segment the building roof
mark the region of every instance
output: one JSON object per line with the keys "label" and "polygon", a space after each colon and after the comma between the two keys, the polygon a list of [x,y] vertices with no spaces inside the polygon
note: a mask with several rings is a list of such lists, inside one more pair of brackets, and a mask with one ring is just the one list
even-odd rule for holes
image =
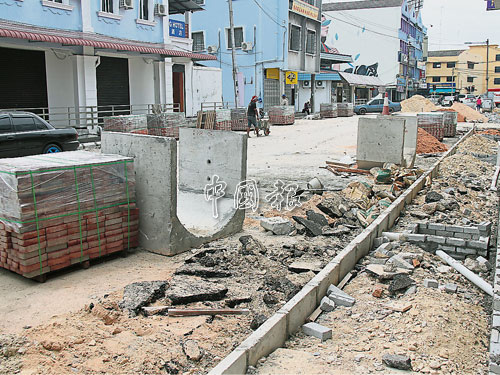
{"label": "building roof", "polygon": [[428,51],[428,57],[446,57],[457,56],[466,50],[442,50],[440,51]]}
{"label": "building roof", "polygon": [[339,72],[339,74],[343,80],[344,80],[350,85],[361,86],[380,87],[385,85],[378,77],[361,75],[343,72]]}
{"label": "building roof", "polygon": [[122,39],[107,37],[97,34],[92,34],[80,32],[38,28],[30,25],[26,25],[0,22],[0,38],[2,37],[27,40],[32,41],[62,44],[76,46],[89,46],[97,48],[136,52],[151,54],[157,54],[170,57],[184,57],[196,60],[216,60],[215,56],[167,48],[165,45],[134,41]]}
{"label": "building roof", "polygon": [[397,7],[401,7],[404,0],[360,0],[358,1],[343,2],[331,3],[322,3],[322,11],[339,11],[361,9],[378,8]]}

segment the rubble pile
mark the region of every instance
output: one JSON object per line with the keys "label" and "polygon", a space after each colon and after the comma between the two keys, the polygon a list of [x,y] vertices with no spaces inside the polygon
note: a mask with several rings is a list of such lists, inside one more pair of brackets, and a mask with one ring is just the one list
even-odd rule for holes
{"label": "rubble pile", "polygon": [[497,154],[497,142],[480,135],[472,135],[458,146],[458,152],[464,154],[481,155],[485,155],[489,156]]}
{"label": "rubble pile", "polygon": [[448,149],[446,145],[438,140],[423,129],[418,127],[417,144],[417,154],[435,153],[448,151]]}
{"label": "rubble pile", "polygon": [[487,117],[489,122],[494,123],[500,123],[500,112],[496,111],[492,112],[484,112],[483,115],[485,115]]}
{"label": "rubble pile", "polygon": [[401,102],[402,112],[430,112],[435,111],[439,108],[435,105],[428,99],[420,95],[415,95]]}
{"label": "rubble pile", "polygon": [[451,108],[459,113],[459,115],[462,115],[467,122],[479,122],[484,123],[488,122],[488,118],[472,108],[462,103],[456,102],[454,102]]}

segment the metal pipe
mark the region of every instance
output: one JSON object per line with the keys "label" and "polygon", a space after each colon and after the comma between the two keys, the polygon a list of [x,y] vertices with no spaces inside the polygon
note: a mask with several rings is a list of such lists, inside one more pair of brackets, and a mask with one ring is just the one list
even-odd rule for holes
{"label": "metal pipe", "polygon": [[436,255],[438,256],[475,285],[485,292],[489,295],[493,297],[493,289],[491,285],[485,281],[480,277],[471,271],[459,262],[448,255],[441,250],[437,250]]}

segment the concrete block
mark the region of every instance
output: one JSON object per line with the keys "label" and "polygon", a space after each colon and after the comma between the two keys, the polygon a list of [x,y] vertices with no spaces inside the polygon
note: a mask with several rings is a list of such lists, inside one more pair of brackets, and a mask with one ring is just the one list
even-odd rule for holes
{"label": "concrete block", "polygon": [[437,280],[433,279],[425,279],[424,282],[424,286],[430,288],[438,288],[439,286],[439,284]]}
{"label": "concrete block", "polygon": [[500,373],[500,365],[494,363],[490,363],[489,370],[490,374],[499,375]]}
{"label": "concrete block", "polygon": [[398,254],[393,256],[388,260],[388,263],[392,263],[393,264],[397,267],[409,270],[413,270],[415,267]]}
{"label": "concrete block", "polygon": [[320,307],[322,311],[330,312],[334,310],[335,308],[335,302],[328,297],[326,296],[324,297],[323,297],[320,303]]}
{"label": "concrete block", "polygon": [[317,301],[316,305],[320,303],[322,297],[325,296],[328,288],[332,284],[337,285],[340,280],[339,275],[340,267],[339,263],[332,261],[325,266],[322,270],[308,282],[318,286],[317,295]]}
{"label": "concrete block", "polygon": [[488,221],[484,221],[486,222],[482,222],[477,226],[479,230],[479,231],[488,233],[488,236],[491,230],[492,222]]}
{"label": "concrete block", "polygon": [[332,338],[332,330],[319,324],[312,322],[311,322],[302,326],[302,331],[307,335],[313,336],[318,338],[322,341],[324,341]]}
{"label": "concrete block", "polygon": [[454,237],[459,238],[460,238],[468,240],[472,239],[472,235],[471,234],[463,233],[454,233]]}
{"label": "concrete block", "polygon": [[463,233],[464,231],[463,227],[459,226],[451,225],[446,225],[446,231],[455,232],[459,232]]}
{"label": "concrete block", "polygon": [[456,293],[458,289],[458,286],[455,284],[452,283],[448,283],[444,285],[444,290],[448,293]]}
{"label": "concrete block", "polygon": [[485,258],[483,256],[479,256],[476,260],[478,262],[480,266],[485,268],[486,269],[490,270],[491,269],[491,265],[489,261]]}
{"label": "concrete block", "polygon": [[294,231],[295,229],[294,225],[288,220],[284,218],[280,217],[272,217],[270,218],[264,218],[260,220],[260,225],[265,229],[277,235],[288,235]]}
{"label": "concrete block", "polygon": [[476,227],[464,227],[463,229],[464,233],[472,234],[476,234],[479,235],[479,229]]}
{"label": "concrete block", "polygon": [[419,234],[434,235],[436,234],[436,231],[435,230],[427,229],[421,229],[420,231],[419,229]]}
{"label": "concrete block", "polygon": [[435,235],[439,236],[450,237],[450,234],[452,233],[445,231],[447,230],[436,230],[436,231]]}
{"label": "concrete block", "polygon": [[479,240],[480,236],[480,235],[473,234],[472,237],[473,240]]}
{"label": "concrete block", "polygon": [[448,253],[448,255],[457,260],[464,260],[466,257],[466,255],[455,253]]}
{"label": "concrete block", "polygon": [[420,222],[418,223],[419,229],[419,231],[423,229],[427,229],[428,228],[428,224],[430,223]]}
{"label": "concrete block", "polygon": [[467,246],[471,248],[488,250],[488,243],[484,241],[478,240],[479,241],[474,240],[470,240],[468,241],[467,242]]}
{"label": "concrete block", "polygon": [[492,328],[500,328],[500,315],[496,314],[494,314],[492,320]]}
{"label": "concrete block", "polygon": [[457,253],[460,254],[471,255],[475,255],[477,254],[477,250],[475,249],[463,247],[457,247],[456,250]]}
{"label": "concrete block", "polygon": [[429,223],[428,225],[428,229],[443,231],[446,230],[446,226],[444,224],[434,223]]}
{"label": "concrete block", "polygon": [[247,371],[247,355],[246,350],[238,347],[234,350],[214,367],[207,375],[215,375],[238,374],[245,374]]}
{"label": "concrete block", "polygon": [[490,342],[490,354],[500,355],[500,343],[492,342]]}
{"label": "concrete block", "polygon": [[340,289],[333,285],[332,285],[328,288],[327,292],[327,296],[337,304],[335,305],[350,307],[354,305],[355,301],[355,299],[351,296],[344,292]]}
{"label": "concrete block", "polygon": [[385,237],[378,237],[374,239],[373,247],[377,248],[383,244],[384,243],[388,243],[390,241],[389,238]]}
{"label": "concrete block", "polygon": [[456,247],[452,246],[439,245],[438,248],[438,249],[442,250],[447,253],[452,253],[456,252]]}
{"label": "concrete block", "polygon": [[411,242],[425,242],[426,240],[426,235],[424,234],[408,234],[408,241]]}
{"label": "concrete block", "polygon": [[[357,152],[357,163],[359,168],[363,168],[382,167],[384,163],[393,163],[402,166],[405,162],[404,156],[405,120],[401,118],[371,118],[361,117],[358,121]],[[377,133],[377,138],[372,135]]]}
{"label": "concrete block", "polygon": [[436,243],[441,244],[445,244],[446,242],[446,238],[441,236],[429,235],[427,237],[427,241]]}
{"label": "concrete block", "polygon": [[463,239],[456,238],[452,237],[450,237],[446,239],[446,244],[454,246],[466,246],[466,241]]}
{"label": "concrete block", "polygon": [[500,332],[496,329],[492,329],[491,332],[491,341],[495,343],[498,343],[500,340]]}
{"label": "concrete block", "polygon": [[418,224],[411,224],[409,225],[408,226],[408,231],[411,233],[416,233],[414,234],[418,233],[419,228]]}

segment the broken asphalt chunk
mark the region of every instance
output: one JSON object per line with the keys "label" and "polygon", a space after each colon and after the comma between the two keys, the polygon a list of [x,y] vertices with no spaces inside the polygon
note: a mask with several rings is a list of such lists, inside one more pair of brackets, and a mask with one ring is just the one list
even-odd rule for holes
{"label": "broken asphalt chunk", "polygon": [[242,246],[241,247],[241,253],[244,255],[250,255],[259,254],[257,253],[265,254],[267,251],[266,247],[258,240],[253,237],[250,235],[240,236],[239,240]]}
{"label": "broken asphalt chunk", "polygon": [[298,223],[304,226],[306,230],[306,234],[311,237],[318,236],[323,234],[322,226],[321,226],[314,222],[310,220],[297,216],[293,216],[292,218]]}
{"label": "broken asphalt chunk", "polygon": [[321,266],[321,262],[310,262],[300,261],[296,261],[294,262],[288,266],[288,269],[293,272],[299,273],[312,271],[316,273],[320,272],[322,268]]}
{"label": "broken asphalt chunk", "polygon": [[178,268],[175,272],[176,275],[185,275],[198,276],[208,278],[223,278],[230,277],[232,274],[228,271],[214,268],[199,266],[197,265],[187,264]]}
{"label": "broken asphalt chunk", "polygon": [[398,292],[403,291],[413,284],[414,284],[414,280],[411,279],[408,275],[404,274],[398,274],[393,277],[393,278],[390,284],[389,283],[388,291],[392,294],[394,294]]}
{"label": "broken asphalt chunk", "polygon": [[170,288],[166,291],[166,295],[174,305],[202,301],[216,301],[222,299],[227,294],[228,288],[221,284],[187,277],[175,277],[171,282]]}
{"label": "broken asphalt chunk", "polygon": [[387,367],[403,370],[412,370],[411,360],[409,356],[403,355],[398,355],[386,354],[382,356],[382,361]]}
{"label": "broken asphalt chunk", "polygon": [[127,310],[130,316],[136,316],[140,311],[142,307],[154,302],[165,295],[165,290],[168,283],[165,281],[143,281],[141,282],[136,282],[125,286],[124,291],[123,298],[119,305],[122,310]]}
{"label": "broken asphalt chunk", "polygon": [[328,221],[325,216],[322,215],[312,210],[307,210],[306,213],[307,219],[314,222],[320,226],[323,227],[328,225]]}
{"label": "broken asphalt chunk", "polygon": [[288,235],[293,232],[295,228],[292,223],[288,220],[284,218],[280,217],[273,217],[269,218],[264,218],[260,220],[260,225],[265,229],[272,232],[276,235]]}

